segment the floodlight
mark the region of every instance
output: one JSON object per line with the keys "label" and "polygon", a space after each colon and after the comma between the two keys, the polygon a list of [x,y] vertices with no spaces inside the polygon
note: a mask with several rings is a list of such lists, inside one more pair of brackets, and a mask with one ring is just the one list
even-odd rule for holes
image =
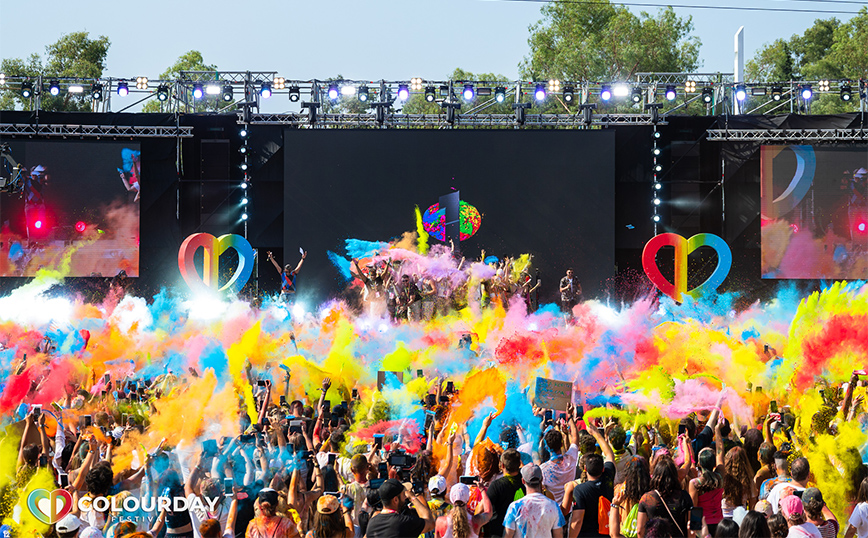
{"label": "floodlight", "polygon": [[368,101],[369,95],[369,91],[367,87],[368,86],[362,85],[358,90],[358,97],[359,101],[364,102]]}
{"label": "floodlight", "polygon": [[744,84],[739,84],[735,86],[735,96],[737,101],[741,102],[745,100],[747,96],[746,88]]}
{"label": "floodlight", "polygon": [[194,99],[199,99],[203,98],[204,94],[204,89],[202,84],[196,84],[193,85],[192,95]]}
{"label": "floodlight", "polygon": [[288,91],[289,99],[292,102],[298,102],[300,99],[300,90],[298,86],[297,85],[293,85]]}
{"label": "floodlight", "polygon": [[222,101],[227,102],[232,101],[234,96],[234,90],[231,84],[225,84],[222,89]]}
{"label": "floodlight", "polygon": [[119,81],[117,85],[117,94],[121,97],[126,97],[129,93],[128,83],[124,81]]}
{"label": "floodlight", "polygon": [[408,86],[405,84],[399,84],[397,94],[397,98],[402,101],[408,100],[410,94]]}
{"label": "floodlight", "polygon": [[706,104],[710,104],[713,100],[713,89],[709,87],[704,87],[701,92],[701,98],[702,102]]}
{"label": "floodlight", "polygon": [[544,84],[537,84],[534,92],[534,96],[537,101],[543,101],[546,97],[546,90]]}
{"label": "floodlight", "polygon": [[506,88],[504,87],[497,87],[494,91],[495,101],[499,103],[501,103],[505,101],[506,93]]}
{"label": "floodlight", "polygon": [[260,96],[265,99],[271,98],[272,93],[271,83],[266,82],[262,82],[259,91]]}
{"label": "floodlight", "polygon": [[462,94],[464,99],[468,101],[472,100],[475,97],[476,93],[472,84],[465,84]]}
{"label": "floodlight", "polygon": [[433,102],[436,98],[434,86],[429,86],[425,88],[425,100],[428,102]]}
{"label": "floodlight", "polygon": [[676,87],[673,85],[667,85],[666,88],[665,93],[665,97],[668,101],[672,101],[676,99],[677,94]]}
{"label": "floodlight", "polygon": [[91,96],[93,100],[102,100],[103,85],[99,82],[92,84],[91,92]]}
{"label": "floodlight", "polygon": [[158,86],[156,94],[158,101],[163,102],[167,101],[169,97],[169,90],[167,85],[163,84]]}
{"label": "floodlight", "polygon": [[806,101],[810,100],[813,96],[813,92],[812,88],[810,84],[807,84],[800,87],[800,96]]}
{"label": "floodlight", "polygon": [[24,81],[21,85],[20,93],[23,98],[31,98],[33,91],[33,87],[32,83],[28,81]]}
{"label": "floodlight", "polygon": [[600,97],[605,103],[611,99],[612,95],[612,91],[610,86],[608,85],[603,85],[601,86]]}
{"label": "floodlight", "polygon": [[54,79],[52,80],[51,80],[48,87],[49,93],[50,95],[54,96],[58,96],[60,92],[60,85],[58,80]]}

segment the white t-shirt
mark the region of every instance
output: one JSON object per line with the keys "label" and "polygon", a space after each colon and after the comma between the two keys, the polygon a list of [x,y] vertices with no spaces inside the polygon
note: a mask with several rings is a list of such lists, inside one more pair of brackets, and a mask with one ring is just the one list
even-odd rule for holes
{"label": "white t-shirt", "polygon": [[504,518],[504,527],[515,531],[515,537],[520,538],[538,538],[551,537],[553,529],[563,527],[566,522],[559,506],[553,501],[540,493],[531,493],[521,499],[510,504]]}
{"label": "white t-shirt", "polygon": [[786,489],[791,489],[795,491],[804,491],[804,488],[794,482],[778,483],[769,493],[767,500],[771,504],[774,515],[775,514],[779,513],[779,504],[782,499],[783,491]]}
{"label": "white t-shirt", "polygon": [[858,538],[868,538],[868,503],[862,502],[856,505],[848,521],[849,524],[856,528]]}
{"label": "white t-shirt", "polygon": [[565,485],[569,482],[575,479],[577,460],[578,462],[578,448],[576,444],[571,444],[568,450],[562,455],[553,457],[548,461],[542,464],[540,467],[543,477],[543,483],[549,491],[553,494],[555,502],[561,504],[564,494]]}
{"label": "white t-shirt", "polygon": [[787,538],[822,538],[820,531],[813,523],[807,522],[796,526],[790,527]]}

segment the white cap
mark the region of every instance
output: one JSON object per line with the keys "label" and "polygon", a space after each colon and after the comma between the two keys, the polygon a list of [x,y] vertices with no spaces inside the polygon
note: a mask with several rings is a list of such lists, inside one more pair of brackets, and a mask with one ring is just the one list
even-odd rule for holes
{"label": "white cap", "polygon": [[55,528],[58,533],[70,533],[78,530],[82,526],[82,522],[76,515],[68,514],[55,524]]}

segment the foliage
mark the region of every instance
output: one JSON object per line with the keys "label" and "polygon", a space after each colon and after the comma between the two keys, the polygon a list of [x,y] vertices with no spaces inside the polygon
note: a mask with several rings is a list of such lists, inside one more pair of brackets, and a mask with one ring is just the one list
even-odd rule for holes
{"label": "foliage", "polygon": [[[216,71],[218,66],[205,63],[202,53],[196,50],[190,50],[178,58],[175,63],[163,72],[159,78],[162,80],[178,80],[181,76],[181,72],[186,71]],[[220,99],[220,95],[215,96],[207,96],[200,100],[194,102],[191,112],[203,112],[211,110],[217,110],[231,104],[233,102],[225,102]],[[161,103],[154,98],[148,101],[143,108],[143,112],[158,112],[168,105]],[[192,103],[192,97],[188,96]]]}
{"label": "foliage", "polygon": [[[0,64],[0,71],[8,77],[29,77],[35,81],[36,76],[42,75],[46,86],[51,78],[76,77],[85,82],[100,78],[103,72],[110,42],[105,35],[92,40],[87,32],[74,32],[62,36],[58,41],[47,46],[44,59],[35,53],[25,60],[17,58],[4,58]],[[92,101],[89,94],[71,94],[66,91],[55,97],[48,94],[47,89],[42,95],[41,109],[49,111],[88,111],[92,109]],[[19,108],[27,109],[31,106],[30,99],[22,98],[18,88],[6,88],[0,95],[0,109],[7,110]]]}

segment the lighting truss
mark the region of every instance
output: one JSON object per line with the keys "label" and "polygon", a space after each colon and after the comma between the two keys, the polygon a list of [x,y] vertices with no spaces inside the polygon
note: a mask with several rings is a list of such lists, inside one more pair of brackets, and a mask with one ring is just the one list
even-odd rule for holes
{"label": "lighting truss", "polygon": [[[378,122],[376,114],[318,114],[315,127],[378,127],[382,125],[395,128],[410,127],[416,128],[423,127],[433,128],[458,127],[516,127],[516,118],[514,114],[459,114],[458,120],[453,124],[449,123],[445,114],[387,114],[385,120],[382,124]],[[586,127],[581,114],[526,114],[523,126],[528,127],[561,127],[565,128]],[[284,113],[280,114],[251,114],[248,123],[264,125],[279,125],[299,127],[314,127],[308,120],[308,113]],[[590,125],[595,126],[626,125],[652,125],[651,114],[594,114]],[[662,119],[657,125],[667,124]]]}
{"label": "lighting truss", "polygon": [[129,126],[95,125],[46,124],[42,125],[20,124],[10,124],[0,123],[0,135],[17,136],[15,135],[50,137],[71,137],[90,138],[113,137],[138,138],[193,138],[193,127],[189,126]]}
{"label": "lighting truss", "polygon": [[820,141],[839,142],[843,141],[854,142],[863,142],[868,141],[868,129],[708,129],[707,134],[707,139],[713,141],[753,141],[766,142],[770,141],[793,142],[815,142]]}

